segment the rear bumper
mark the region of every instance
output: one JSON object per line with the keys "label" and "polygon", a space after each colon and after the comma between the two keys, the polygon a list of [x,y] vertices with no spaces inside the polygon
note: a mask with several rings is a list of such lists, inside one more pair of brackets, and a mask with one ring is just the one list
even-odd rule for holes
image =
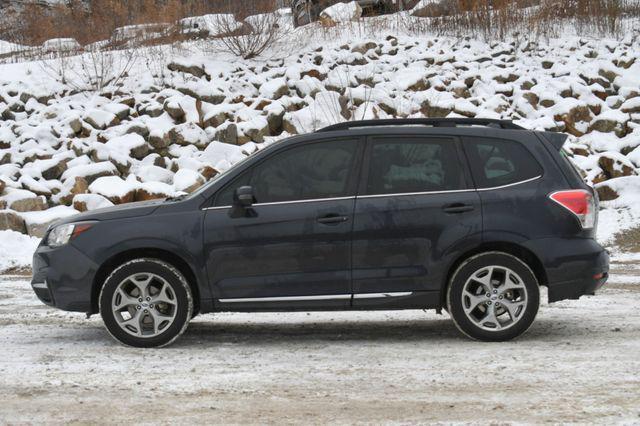
{"label": "rear bumper", "polygon": [[609,270],[609,256],[606,250],[598,244],[595,240],[582,238],[568,239],[555,238],[530,241],[525,246],[538,256],[546,270],[549,303],[567,299],[577,299],[585,295],[592,295],[607,282]]}
{"label": "rear bumper", "polygon": [[92,312],[92,284],[98,266],[70,243],[60,248],[52,248],[42,245],[38,247],[33,258],[33,276],[31,284],[33,290],[37,297],[45,304],[67,311]]}

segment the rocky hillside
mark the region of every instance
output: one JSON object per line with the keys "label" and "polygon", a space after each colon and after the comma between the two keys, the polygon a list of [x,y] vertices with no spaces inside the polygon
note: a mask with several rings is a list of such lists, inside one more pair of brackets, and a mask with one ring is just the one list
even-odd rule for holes
{"label": "rocky hillside", "polygon": [[266,61],[240,61],[235,58],[203,53],[194,44],[187,54],[164,53],[159,67],[141,59],[118,87],[94,93],[80,92],[50,78],[39,63],[0,66],[0,227],[40,236],[50,221],[82,211],[117,204],[167,197],[193,190],[265,144],[291,134],[308,132],[338,121],[371,118],[464,116],[514,119],[527,128],[560,131],[573,135],[567,147],[589,181],[596,185],[603,200],[614,200],[640,184],[640,81],[640,43],[636,33],[619,42],[566,37],[548,42],[521,42],[487,43],[466,39],[388,36],[351,42],[319,43],[283,58]]}

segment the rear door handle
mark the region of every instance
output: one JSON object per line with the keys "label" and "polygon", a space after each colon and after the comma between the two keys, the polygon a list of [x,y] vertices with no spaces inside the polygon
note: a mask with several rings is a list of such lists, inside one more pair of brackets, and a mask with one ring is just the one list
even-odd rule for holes
{"label": "rear door handle", "polygon": [[472,205],[460,203],[456,203],[452,204],[446,205],[442,208],[445,213],[454,214],[458,214],[472,211],[474,210],[474,206]]}
{"label": "rear door handle", "polygon": [[322,224],[329,225],[337,225],[344,222],[348,221],[348,217],[337,214],[330,214],[317,218],[317,222]]}

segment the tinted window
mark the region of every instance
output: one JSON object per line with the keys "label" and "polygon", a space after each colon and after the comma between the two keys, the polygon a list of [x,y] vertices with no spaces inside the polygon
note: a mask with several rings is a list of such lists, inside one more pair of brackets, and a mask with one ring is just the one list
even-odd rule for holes
{"label": "tinted window", "polygon": [[491,139],[467,139],[465,143],[471,165],[473,175],[478,188],[487,188],[501,186],[519,182],[542,175],[542,170],[539,164],[528,150],[521,144],[514,141]]}
{"label": "tinted window", "polygon": [[237,178],[219,194],[216,200],[216,206],[232,205],[234,189],[247,184],[252,186],[258,203],[276,202],[315,199],[338,197],[347,195],[347,189],[350,173],[352,169],[357,145],[355,141],[340,140],[310,144],[285,150],[270,157],[257,165]]}
{"label": "tinted window", "polygon": [[395,140],[377,140],[373,142],[367,186],[367,194],[380,194],[403,193],[455,190],[464,188],[463,172],[458,159],[455,145],[453,140],[443,139],[404,138]]}

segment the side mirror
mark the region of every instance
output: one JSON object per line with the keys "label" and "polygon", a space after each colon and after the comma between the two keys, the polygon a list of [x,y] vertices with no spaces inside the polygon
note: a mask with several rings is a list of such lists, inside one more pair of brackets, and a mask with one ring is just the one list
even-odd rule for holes
{"label": "side mirror", "polygon": [[250,207],[254,204],[256,200],[253,192],[253,188],[250,186],[243,186],[236,189],[234,193],[234,206],[240,207],[245,209]]}

